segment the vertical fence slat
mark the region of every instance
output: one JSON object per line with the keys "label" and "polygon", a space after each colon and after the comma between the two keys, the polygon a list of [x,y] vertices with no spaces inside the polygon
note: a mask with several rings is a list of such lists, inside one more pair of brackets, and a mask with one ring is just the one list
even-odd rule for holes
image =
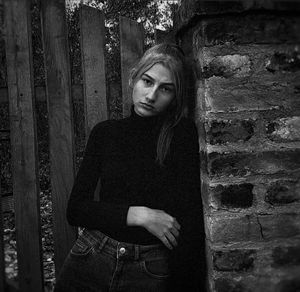
{"label": "vertical fence slat", "polygon": [[136,22],[124,17],[120,17],[120,43],[121,47],[120,51],[121,57],[122,91],[123,105],[123,117],[129,116],[130,112],[130,108],[132,103],[131,93],[128,84],[128,79],[130,71],[132,67],[139,59],[142,56],[144,47],[144,35],[143,28],[142,24]]}
{"label": "vertical fence slat", "polygon": [[104,48],[105,41],[104,16],[102,12],[98,9],[83,5],[80,8],[80,24],[81,46],[83,77],[85,112],[86,138],[89,134],[94,125],[99,122],[107,119],[107,111],[106,88],[105,71]]}
{"label": "vertical fence slat", "polygon": [[[1,182],[0,180],[0,291],[4,291],[5,283],[5,270],[4,251],[4,243],[3,224],[3,218],[2,201]],[[0,38],[2,38],[3,37],[2,32],[4,29],[4,11],[3,0],[0,0]]]}
{"label": "vertical fence slat", "polygon": [[41,2],[43,42],[45,55],[46,77],[46,87],[49,116],[50,164],[51,162],[51,184],[53,207],[53,220],[55,264],[56,274],[57,275],[69,250],[74,242],[76,235],[75,229],[70,227],[66,220],[66,208],[69,195],[71,191],[74,179],[74,140],[72,114],[71,89],[71,82],[67,30],[66,23],[65,0],[48,0]]}
{"label": "vertical fence slat", "polygon": [[4,290],[5,284],[5,270],[4,253],[4,245],[3,226],[3,219],[2,202],[1,183],[0,181],[0,291],[6,291]]}
{"label": "vertical fence slat", "polygon": [[12,163],[13,185],[13,189],[15,201],[15,209],[18,262],[18,274],[19,286],[21,291],[43,291],[43,278],[39,202],[39,194],[37,164],[37,146],[35,124],[35,112],[33,96],[33,79],[31,43],[31,32],[30,1],[4,0],[6,31],[6,54],[10,120]]}

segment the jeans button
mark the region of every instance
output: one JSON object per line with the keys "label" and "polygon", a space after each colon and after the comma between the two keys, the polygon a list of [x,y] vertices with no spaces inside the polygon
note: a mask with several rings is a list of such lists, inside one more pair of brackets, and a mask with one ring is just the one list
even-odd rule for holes
{"label": "jeans button", "polygon": [[124,247],[121,247],[119,250],[120,254],[123,255],[125,254],[126,250]]}

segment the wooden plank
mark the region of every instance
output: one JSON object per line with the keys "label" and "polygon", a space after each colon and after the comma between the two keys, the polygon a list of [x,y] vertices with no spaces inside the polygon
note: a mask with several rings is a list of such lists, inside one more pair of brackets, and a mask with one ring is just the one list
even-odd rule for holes
{"label": "wooden plank", "polygon": [[49,119],[50,159],[51,167],[51,182],[53,210],[54,252],[55,269],[57,275],[76,237],[75,229],[70,227],[66,220],[66,210],[68,198],[72,188],[74,180],[74,139],[72,113],[71,90],[71,82],[68,43],[66,21],[65,4],[65,0],[51,0],[47,1],[41,1],[41,9],[43,40],[45,56],[46,76],[46,89],[48,103]]}
{"label": "wooden plank", "polygon": [[80,6],[80,25],[81,47],[83,78],[85,118],[86,137],[88,137],[91,130],[95,124],[101,121],[107,120],[107,112],[106,87],[105,72],[105,61],[104,57],[105,43],[104,14],[98,9],[84,5]]}
{"label": "wooden plank", "polygon": [[[0,184],[0,291],[6,291],[4,290],[5,284],[5,269],[4,252],[4,243],[3,224],[3,219],[2,204],[1,185],[1,181]],[[1,1],[0,4],[1,6]]]}
{"label": "wooden plank", "polygon": [[[2,201],[1,182],[0,180],[0,291],[5,291],[5,274],[4,247],[4,243],[3,224],[3,218]],[[0,0],[0,36],[2,39],[2,32],[4,29],[4,11],[3,0]]]}
{"label": "wooden plank", "polygon": [[132,100],[131,91],[128,84],[128,79],[131,69],[138,60],[139,60],[143,53],[144,45],[144,35],[143,28],[142,24],[136,22],[124,17],[120,17],[120,43],[121,65],[122,87],[123,109],[123,116],[126,117],[130,115],[130,111]]}
{"label": "wooden plank", "polygon": [[6,29],[6,55],[10,121],[13,186],[15,205],[15,221],[17,241],[18,269],[18,278],[20,290],[26,292],[39,291],[43,291],[43,275],[40,221],[39,186],[37,162],[37,147],[35,123],[35,112],[33,94],[33,71],[32,67],[30,1],[26,0],[5,0],[4,2]]}
{"label": "wooden plank", "polygon": [[[83,86],[80,84],[76,84],[72,85],[72,100],[75,101],[82,101],[83,99]],[[38,86],[34,87],[35,96],[35,100],[38,102],[46,102],[46,88],[43,86]],[[0,103],[4,103],[8,102],[8,91],[7,87],[1,87],[0,90]]]}

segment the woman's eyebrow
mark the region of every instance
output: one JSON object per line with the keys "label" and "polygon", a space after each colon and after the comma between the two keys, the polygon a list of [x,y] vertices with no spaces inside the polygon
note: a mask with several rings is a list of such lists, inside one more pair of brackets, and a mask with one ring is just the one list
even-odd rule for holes
{"label": "woman's eyebrow", "polygon": [[[173,86],[174,86],[174,84],[171,80],[170,82],[163,82],[164,85]],[[145,73],[141,76],[146,76],[148,78],[152,81],[155,79],[146,73]]]}

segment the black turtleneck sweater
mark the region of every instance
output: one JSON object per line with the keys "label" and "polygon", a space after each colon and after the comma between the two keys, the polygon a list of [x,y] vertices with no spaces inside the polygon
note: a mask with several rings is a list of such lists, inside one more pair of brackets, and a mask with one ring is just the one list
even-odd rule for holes
{"label": "black turtleneck sweater", "polygon": [[[195,125],[191,120],[184,118],[177,124],[164,167],[159,166],[156,162],[156,145],[158,136],[163,120],[163,116],[147,117],[142,117],[136,114],[132,107],[130,117],[120,120],[110,120],[99,123],[93,129],[89,137],[84,156],[74,184],[68,204],[67,213],[68,222],[72,225],[99,230],[105,234],[119,241],[141,244],[148,244],[161,243],[157,238],[142,227],[131,227],[126,224],[129,206],[145,206],[151,208],[163,210],[177,219],[181,226],[177,249],[173,250],[170,259],[171,276],[168,291],[204,291],[206,270],[205,261],[205,238],[202,205],[200,193],[199,148],[197,131]],[[94,201],[94,194],[99,177],[101,181],[100,200]]]}
{"label": "black turtleneck sweater", "polygon": [[[108,120],[97,124],[93,129],[89,137],[84,156],[72,190],[67,209],[67,221],[72,225],[99,230],[105,234],[119,241],[141,244],[152,244],[160,242],[157,238],[142,227],[132,227],[126,225],[127,213],[130,206],[145,206],[150,208],[163,210],[177,219],[181,226],[180,242],[189,242],[193,237],[204,236],[202,222],[202,208],[200,194],[199,161],[198,136],[195,125],[191,120],[183,118],[175,128],[170,148],[170,152],[166,158],[164,167],[159,166],[156,160],[156,145],[159,131],[163,121],[163,116],[143,117],[136,114],[132,106],[131,117],[119,120]],[[101,180],[100,201],[94,201],[94,193],[99,177]]]}

